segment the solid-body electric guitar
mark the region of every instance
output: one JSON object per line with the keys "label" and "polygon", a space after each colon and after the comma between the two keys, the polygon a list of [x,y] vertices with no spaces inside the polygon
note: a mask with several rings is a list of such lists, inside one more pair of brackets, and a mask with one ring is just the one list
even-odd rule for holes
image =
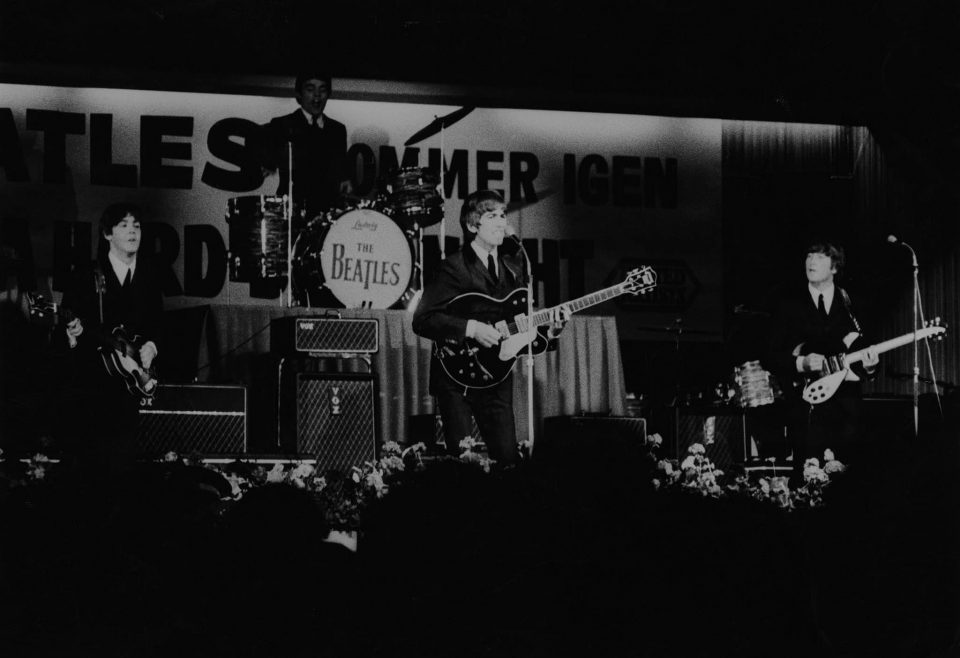
{"label": "solid-body electric guitar", "polygon": [[[546,350],[547,340],[538,332],[538,328],[549,324],[557,307],[541,310],[527,316],[527,289],[519,288],[500,300],[481,293],[466,293],[451,300],[447,305],[447,310],[458,317],[478,319],[492,324],[502,335],[499,345],[486,348],[469,338],[453,345],[437,342],[434,347],[435,353],[448,376],[459,384],[467,388],[487,388],[497,385],[509,375],[519,354],[526,353],[529,347],[531,353],[536,354]],[[625,294],[639,294],[656,287],[656,275],[652,268],[646,266],[629,272],[624,281],[618,284],[568,302],[564,305],[573,313]]]}
{"label": "solid-body electric guitar", "polygon": [[863,360],[868,349],[873,348],[878,355],[888,351],[911,343],[915,340],[925,339],[929,337],[938,337],[946,332],[946,327],[929,324],[915,333],[913,332],[864,348],[851,352],[825,358],[822,370],[818,373],[811,373],[808,378],[816,378],[805,385],[802,394],[803,400],[811,404],[818,404],[824,402],[832,397],[846,377],[851,365]]}

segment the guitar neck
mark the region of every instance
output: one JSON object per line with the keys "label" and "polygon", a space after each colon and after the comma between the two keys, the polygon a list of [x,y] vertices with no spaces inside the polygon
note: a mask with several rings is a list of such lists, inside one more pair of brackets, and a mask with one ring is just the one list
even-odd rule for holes
{"label": "guitar neck", "polygon": [[[861,361],[865,356],[867,350],[872,347],[878,355],[891,350],[901,347],[914,341],[914,333],[909,333],[882,342],[867,348],[864,348],[848,354],[844,357],[844,363],[849,364]],[[924,332],[920,332],[917,337],[921,338],[928,334]]]}
{"label": "guitar neck", "polygon": [[625,292],[624,284],[621,283],[569,301],[563,304],[538,311],[529,316],[525,315],[517,319],[516,326],[517,332],[525,332],[531,329],[550,323],[554,311],[565,305],[573,314],[590,307],[620,296]]}

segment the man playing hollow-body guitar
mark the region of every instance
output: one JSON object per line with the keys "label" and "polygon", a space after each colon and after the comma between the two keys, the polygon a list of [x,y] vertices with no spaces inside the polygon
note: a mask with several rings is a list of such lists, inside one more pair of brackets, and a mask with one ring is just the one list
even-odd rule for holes
{"label": "man playing hollow-body guitar", "polygon": [[[478,308],[472,313],[452,310],[449,302],[466,293],[481,293],[493,299],[502,299],[527,284],[525,268],[519,250],[502,248],[507,229],[504,201],[496,191],[482,190],[469,195],[463,205],[460,220],[464,238],[463,250],[447,257],[426,287],[413,319],[413,329],[417,334],[433,340],[439,349],[460,346],[467,337],[486,349],[499,345],[503,337],[495,323],[526,312],[526,307],[516,309],[509,317],[491,317],[495,305]],[[431,360],[430,391],[435,396],[443,424],[446,447],[449,454],[457,455],[459,442],[472,434],[471,416],[476,419],[478,428],[492,458],[502,465],[514,463],[518,456],[513,406],[513,383],[512,374],[491,386],[473,388],[456,382],[445,370],[435,351]],[[544,339],[554,338],[559,332],[570,313],[559,306],[550,326],[540,328]]]}
{"label": "man playing hollow-body guitar", "polygon": [[[97,260],[89,267],[75,271],[65,289],[62,303],[65,326],[62,347],[66,383],[62,400],[66,408],[58,435],[66,448],[82,461],[110,465],[125,465],[132,461],[139,404],[134,384],[145,383],[149,392],[155,384],[148,375],[158,354],[156,338],[160,329],[163,305],[161,287],[155,270],[147,259],[137,257],[141,239],[140,210],[132,204],[113,204],[104,211],[99,226],[101,238]],[[121,351],[115,335],[123,335],[132,341]],[[113,333],[122,326],[123,334]],[[119,364],[120,372],[111,366]]]}

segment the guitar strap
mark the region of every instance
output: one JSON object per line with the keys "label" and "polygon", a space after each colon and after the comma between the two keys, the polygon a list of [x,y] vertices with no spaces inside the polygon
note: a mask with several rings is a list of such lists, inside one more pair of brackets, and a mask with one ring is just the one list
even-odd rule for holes
{"label": "guitar strap", "polygon": [[105,287],[105,278],[101,266],[99,262],[95,262],[94,267],[94,278],[95,288],[98,296],[99,314],[100,325],[103,326],[104,321],[103,302],[103,298]]}
{"label": "guitar strap", "polygon": [[852,311],[852,304],[850,298],[845,289],[838,287],[841,298],[843,301],[844,308],[861,338],[863,337],[863,332],[861,326]]}

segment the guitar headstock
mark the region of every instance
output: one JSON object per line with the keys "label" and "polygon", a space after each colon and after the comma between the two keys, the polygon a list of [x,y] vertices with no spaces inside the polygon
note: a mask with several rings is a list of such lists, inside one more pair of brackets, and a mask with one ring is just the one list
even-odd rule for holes
{"label": "guitar headstock", "polygon": [[48,299],[41,293],[27,292],[25,296],[29,313],[29,320],[47,324],[52,324],[56,322],[59,306],[58,304]]}
{"label": "guitar headstock", "polygon": [[656,286],[657,278],[655,271],[649,266],[644,266],[629,271],[622,285],[624,292],[636,295],[652,289]]}
{"label": "guitar headstock", "polygon": [[947,330],[946,324],[942,322],[941,318],[938,316],[923,323],[925,327],[918,332],[921,338],[932,338],[935,340],[942,340]]}

